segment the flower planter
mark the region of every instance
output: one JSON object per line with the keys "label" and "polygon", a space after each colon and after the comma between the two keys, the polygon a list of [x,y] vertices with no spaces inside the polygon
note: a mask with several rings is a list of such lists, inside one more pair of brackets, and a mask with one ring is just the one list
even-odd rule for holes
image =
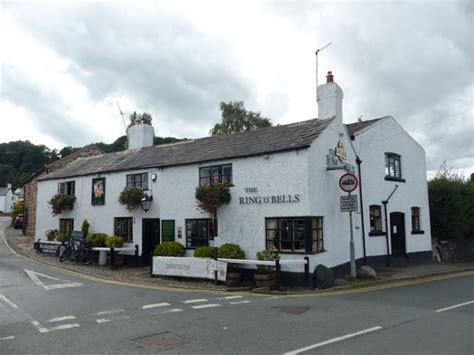
{"label": "flower planter", "polygon": [[276,274],[277,273],[274,272],[270,273],[264,273],[266,274],[259,273],[255,273],[254,276],[257,289],[258,288],[267,288],[272,289],[276,288]]}
{"label": "flower planter", "polygon": [[235,287],[240,285],[240,280],[241,272],[239,271],[233,270],[229,270],[231,271],[227,271],[226,280],[226,285],[231,287]]}

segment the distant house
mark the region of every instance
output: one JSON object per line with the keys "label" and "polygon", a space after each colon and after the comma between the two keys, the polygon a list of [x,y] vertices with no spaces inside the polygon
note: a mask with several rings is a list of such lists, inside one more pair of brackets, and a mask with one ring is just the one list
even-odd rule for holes
{"label": "distant house", "polygon": [[0,213],[10,213],[14,204],[16,201],[16,197],[13,193],[12,189],[11,184],[7,184],[7,187],[0,187]]}
{"label": "distant house", "polygon": [[104,154],[102,150],[93,144],[85,147],[63,158],[45,166],[30,176],[28,180],[24,183],[23,190],[25,202],[25,235],[32,237],[35,235],[37,210],[37,195],[38,189],[37,184],[37,180],[44,177],[53,172],[64,167],[68,164],[77,159],[83,157],[87,157]]}

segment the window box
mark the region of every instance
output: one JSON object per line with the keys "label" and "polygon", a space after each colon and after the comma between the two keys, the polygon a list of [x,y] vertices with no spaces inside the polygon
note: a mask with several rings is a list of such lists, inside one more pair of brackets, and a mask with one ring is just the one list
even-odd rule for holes
{"label": "window box", "polygon": [[386,176],[385,179],[387,181],[391,181],[405,183],[406,181],[405,179],[399,178],[390,177]]}

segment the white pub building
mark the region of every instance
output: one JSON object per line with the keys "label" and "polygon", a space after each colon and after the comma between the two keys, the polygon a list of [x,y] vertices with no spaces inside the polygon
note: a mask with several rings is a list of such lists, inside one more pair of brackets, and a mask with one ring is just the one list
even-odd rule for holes
{"label": "white pub building", "polygon": [[[326,83],[317,87],[319,118],[240,133],[184,141],[176,144],[153,146],[154,129],[150,124],[138,124],[128,128],[129,150],[79,159],[40,179],[38,186],[36,239],[44,239],[47,229],[59,229],[63,232],[80,229],[83,219],[89,220],[91,233],[100,232],[123,237],[130,246],[137,244],[145,262],[157,243],[173,240],[184,245],[190,257],[197,246],[208,245],[213,226],[210,216],[197,209],[195,190],[198,185],[223,181],[231,183],[231,202],[218,209],[218,243],[236,243],[242,247],[248,259],[254,259],[258,251],[268,249],[278,252],[282,259],[302,259],[309,256],[311,272],[320,263],[341,274],[349,271],[349,213],[341,212],[340,197],[348,194],[339,188],[339,179],[345,172],[353,172],[358,178],[360,187],[351,194],[358,196],[358,212],[353,213],[354,226],[355,256],[358,262],[374,265],[401,260],[410,262],[431,257],[431,239],[424,149],[390,116],[349,124],[343,124],[343,92],[329,71]],[[125,186],[141,187],[152,200],[148,212],[138,209],[130,212],[117,201]],[[77,199],[72,210],[53,216],[47,202],[58,192],[75,195]],[[281,268],[286,281],[297,280],[303,271],[300,265],[287,265]],[[93,195],[98,186],[103,190],[103,198],[97,202]]]}

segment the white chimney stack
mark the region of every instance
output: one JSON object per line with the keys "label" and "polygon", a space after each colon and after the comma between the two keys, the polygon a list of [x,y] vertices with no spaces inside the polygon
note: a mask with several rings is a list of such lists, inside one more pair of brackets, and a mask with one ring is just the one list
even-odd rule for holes
{"label": "white chimney stack", "polygon": [[326,77],[326,83],[317,87],[318,118],[321,119],[328,119],[334,117],[342,123],[343,115],[342,105],[343,95],[343,91],[338,84],[334,82],[334,78],[331,71],[329,71]]}
{"label": "white chimney stack", "polygon": [[150,124],[144,123],[139,123],[131,126],[127,129],[128,141],[128,149],[132,150],[135,149],[140,149],[146,147],[153,146],[154,140],[154,128]]}

